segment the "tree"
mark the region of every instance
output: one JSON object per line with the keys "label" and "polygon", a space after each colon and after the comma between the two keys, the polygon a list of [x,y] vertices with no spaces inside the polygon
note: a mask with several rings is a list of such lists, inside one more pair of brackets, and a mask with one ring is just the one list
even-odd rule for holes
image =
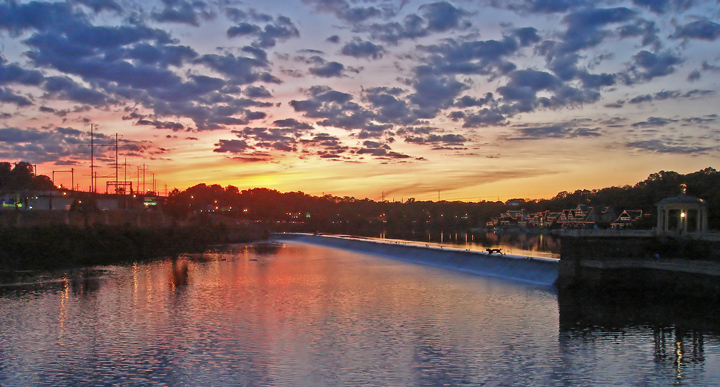
{"label": "tree", "polygon": [[0,190],[6,189],[11,180],[12,164],[8,162],[0,162]]}
{"label": "tree", "polygon": [[33,165],[27,162],[18,162],[10,173],[10,183],[8,188],[17,190],[24,189],[31,189],[34,176],[33,169]]}
{"label": "tree", "polygon": [[40,175],[38,176],[34,176],[32,181],[31,188],[32,189],[40,191],[51,191],[56,189],[56,188],[52,181],[48,176],[44,175]]}

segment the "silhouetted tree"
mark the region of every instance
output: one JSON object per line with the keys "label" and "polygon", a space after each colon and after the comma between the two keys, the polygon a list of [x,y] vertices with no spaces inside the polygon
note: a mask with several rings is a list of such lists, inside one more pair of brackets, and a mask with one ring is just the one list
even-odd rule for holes
{"label": "silhouetted tree", "polygon": [[0,192],[8,192],[24,190],[46,191],[55,190],[56,188],[49,177],[44,175],[35,175],[33,165],[27,162],[19,162],[14,164],[7,162],[0,162]]}

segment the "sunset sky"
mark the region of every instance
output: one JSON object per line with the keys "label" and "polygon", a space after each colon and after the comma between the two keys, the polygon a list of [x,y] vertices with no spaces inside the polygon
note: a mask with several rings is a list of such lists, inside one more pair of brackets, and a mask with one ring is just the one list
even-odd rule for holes
{"label": "sunset sky", "polygon": [[[720,168],[720,95],[720,2],[713,0],[490,0],[445,2],[377,0],[197,0],[85,0],[24,2],[0,1],[0,160],[34,162],[40,174],[75,169],[75,182],[84,191],[90,186],[90,124],[96,125],[95,150],[100,192],[105,192],[105,181],[114,180],[115,134],[120,138],[118,154],[136,188],[138,166],[147,165],[147,181],[154,172],[160,191],[206,183],[237,186],[240,190],[257,187],[374,199],[460,200],[467,201],[552,197],[559,191],[633,184],[662,169],[688,173],[707,167]],[[71,185],[69,173],[56,173],[56,184]]]}

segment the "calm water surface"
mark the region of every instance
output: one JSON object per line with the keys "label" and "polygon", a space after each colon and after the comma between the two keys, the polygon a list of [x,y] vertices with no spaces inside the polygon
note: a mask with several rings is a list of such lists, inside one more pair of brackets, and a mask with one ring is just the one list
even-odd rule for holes
{"label": "calm water surface", "polygon": [[230,252],[206,255],[207,261],[162,262],[110,268],[102,278],[68,278],[49,285],[7,288],[0,293],[0,386],[54,385],[118,385],[377,386],[454,385],[483,386],[674,385],[697,386],[720,385],[720,336],[693,326],[656,326],[612,320],[612,328],[581,300],[572,300],[569,318],[554,290],[319,246],[288,242],[277,248],[239,247]]}

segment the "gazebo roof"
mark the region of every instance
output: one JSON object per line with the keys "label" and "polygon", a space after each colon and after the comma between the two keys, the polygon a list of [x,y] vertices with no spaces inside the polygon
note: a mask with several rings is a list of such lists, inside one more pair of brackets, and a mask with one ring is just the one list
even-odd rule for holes
{"label": "gazebo roof", "polygon": [[705,200],[683,193],[677,196],[663,199],[657,203],[657,206],[664,206],[676,204],[694,204],[700,206],[706,206]]}

